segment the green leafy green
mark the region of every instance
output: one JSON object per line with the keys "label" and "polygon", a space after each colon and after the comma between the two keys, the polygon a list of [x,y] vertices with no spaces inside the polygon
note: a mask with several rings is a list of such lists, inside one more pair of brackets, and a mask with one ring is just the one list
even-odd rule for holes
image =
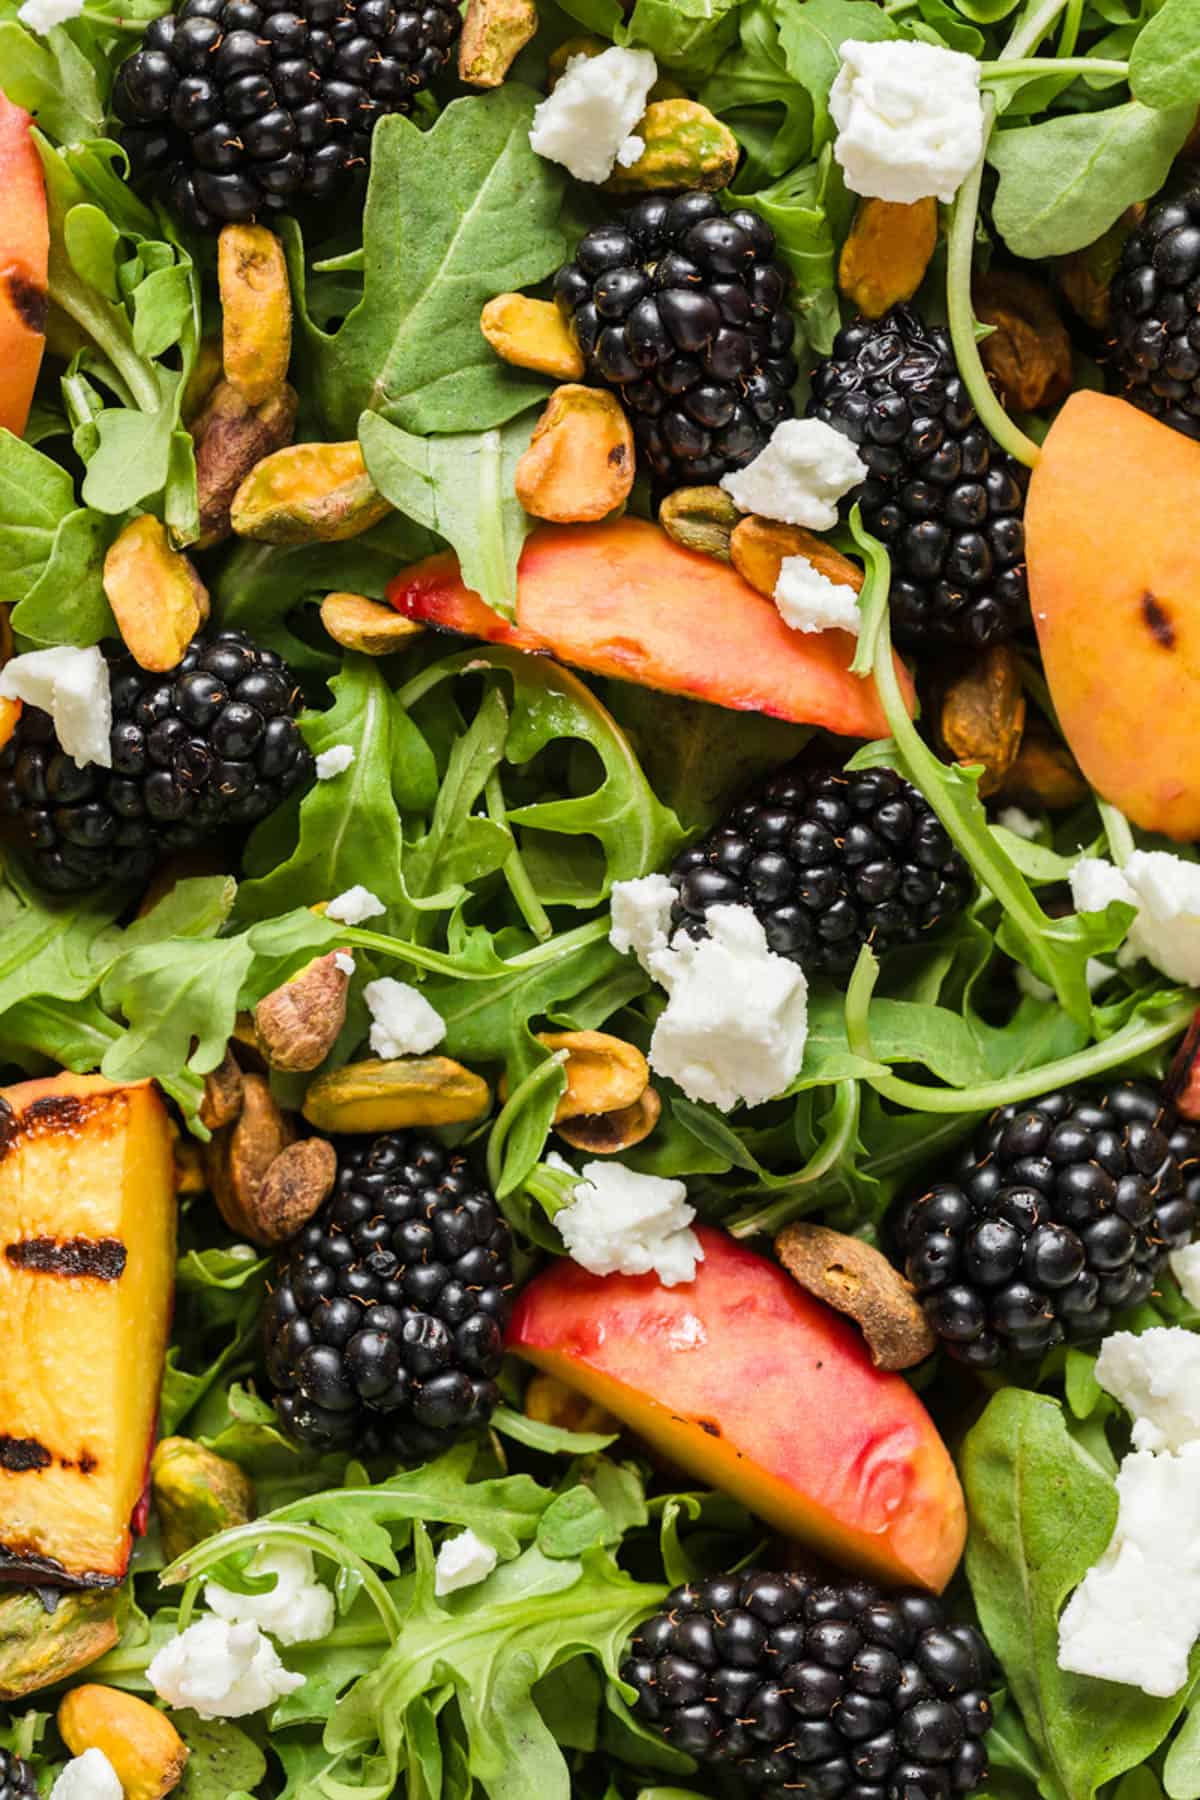
{"label": "green leafy green", "polygon": [[52,27],[45,35],[36,35],[11,16],[0,19],[0,66],[3,70],[6,97],[35,116],[43,129],[59,142],[74,143],[101,135],[106,111],[95,69],[63,26]]}
{"label": "green leafy green", "polygon": [[59,464],[5,430],[0,430],[0,576],[7,599],[18,601],[13,616],[13,630],[34,644],[70,643],[83,648],[114,632],[114,623],[101,583],[102,562],[112,531],[104,517],[78,504],[70,476]]}
{"label": "green leafy green", "polygon": [[828,354],[841,323],[836,284],[836,256],[852,221],[855,199],[848,192],[829,145],[814,162],[800,164],[768,188],[746,196],[746,204],[763,215],[776,234],[779,255],[794,277],[790,301],[811,346],[818,354]]}
{"label": "green leafy green", "polygon": [[1161,9],[1151,17],[1137,36],[1129,57],[1129,85],[1135,99],[1152,108],[1167,109],[1200,101],[1200,18],[1190,0],[1166,0]]}
{"label": "green leafy green", "polygon": [[172,1721],[188,1746],[189,1756],[181,1781],[174,1791],[183,1800],[235,1800],[239,1792],[252,1793],[266,1774],[267,1762],[261,1749],[246,1732],[228,1720],[203,1720],[191,1711],[172,1712]]}

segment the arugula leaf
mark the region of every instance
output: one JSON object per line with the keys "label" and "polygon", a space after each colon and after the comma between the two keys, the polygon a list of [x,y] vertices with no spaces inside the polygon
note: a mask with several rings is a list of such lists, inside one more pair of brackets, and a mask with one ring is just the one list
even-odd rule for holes
{"label": "arugula leaf", "polygon": [[1163,1767],[1163,1787],[1170,1800],[1200,1800],[1200,1703],[1192,1703],[1180,1730],[1171,1745]]}
{"label": "arugula leaf", "polygon": [[474,432],[501,425],[549,391],[549,383],[498,360],[478,330],[481,307],[498,292],[526,287],[549,276],[564,258],[565,242],[556,220],[564,183],[562,172],[532,151],[527,138],[538,95],[516,83],[508,83],[490,94],[453,101],[427,131],[402,116],[385,117],[372,141],[372,162],[363,224],[364,274],[363,297],[335,331],[321,330],[306,311],[302,251],[294,230],[287,239],[296,304],[312,373],[314,399],[332,436],[350,437],[363,411],[378,411],[391,423],[416,434]]}
{"label": "arugula leaf", "polygon": [[852,222],[855,200],[848,192],[828,144],[815,161],[799,165],[771,187],[746,196],[745,203],[764,217],[776,234],[778,255],[792,273],[794,286],[788,299],[813,350],[828,355],[841,322],[836,279],[836,257]]}
{"label": "arugula leaf", "polygon": [[566,1454],[577,1456],[606,1449],[618,1440],[614,1434],[573,1431],[531,1418],[501,1405],[494,1410],[491,1421],[492,1429],[530,1448],[546,1454]]}
{"label": "arugula leaf", "polygon": [[105,120],[105,108],[93,66],[62,25],[53,27],[44,36],[36,35],[12,17],[0,20],[0,67],[4,72],[4,89],[8,98],[34,115],[45,130],[59,142],[74,143],[101,135]]}
{"label": "arugula leaf", "polygon": [[617,30],[616,42],[651,49],[660,64],[679,69],[693,86],[697,78],[714,70],[737,39],[737,9],[744,0],[638,0],[623,30]]}
{"label": "arugula leaf", "polygon": [[1191,0],[1165,0],[1161,10],[1148,21],[1137,37],[1129,57],[1129,85],[1135,99],[1150,107],[1166,109],[1200,100],[1200,21]]}
{"label": "arugula leaf", "polygon": [[828,111],[828,95],[841,66],[840,45],[847,39],[878,41],[898,38],[900,30],[873,0],[805,0],[804,6],[792,6],[788,0],[773,0],[773,9],[779,28],[780,40],[792,78],[807,90],[813,101],[813,151],[820,151],[834,134]]}
{"label": "arugula leaf", "polygon": [[699,91],[699,100],[732,126],[747,154],[747,165],[741,172],[738,184],[776,179],[808,157],[811,152],[814,110],[811,96],[791,76],[774,11],[768,0],[753,0],[739,13],[739,48],[728,53]]}
{"label": "arugula leaf", "polygon": [[182,1778],[174,1791],[180,1800],[235,1800],[238,1792],[252,1793],[266,1774],[267,1762],[263,1752],[247,1733],[227,1719],[203,1720],[192,1711],[172,1711],[171,1718],[188,1747],[189,1755]]}

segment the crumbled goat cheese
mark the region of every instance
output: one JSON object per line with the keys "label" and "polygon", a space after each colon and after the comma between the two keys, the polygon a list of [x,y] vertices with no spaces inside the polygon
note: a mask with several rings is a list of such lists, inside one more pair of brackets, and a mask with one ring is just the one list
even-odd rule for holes
{"label": "crumbled goat cheese", "polygon": [[1118,1331],[1103,1341],[1094,1372],[1101,1386],[1117,1400],[1133,1418],[1133,1445],[1140,1451],[1177,1451],[1200,1439],[1200,1336],[1179,1327],[1153,1328],[1140,1335]]}
{"label": "crumbled goat cheese", "polygon": [[242,1717],[260,1711],[303,1685],[305,1677],[285,1668],[274,1646],[253,1621],[233,1624],[214,1616],[203,1618],[169,1640],[153,1657],[146,1674],[157,1695],[173,1708],[191,1708],[203,1719]]}
{"label": "crumbled goat cheese", "polygon": [[595,1160],[584,1165],[570,1203],[558,1211],[554,1221],[573,1260],[597,1276],[656,1274],[664,1287],[693,1281],[697,1262],[703,1260],[703,1250],[690,1226],[695,1216],[682,1181],[640,1174],[617,1162]]}
{"label": "crumbled goat cheese", "polygon": [[446,1027],[443,1018],[416,988],[390,977],[384,977],[369,982],[362,991],[371,1017],[370,1046],[375,1055],[385,1059],[423,1054],[433,1049],[445,1036]]}
{"label": "crumbled goat cheese", "polygon": [[764,449],[742,469],[725,475],[720,484],[742,511],[819,531],[831,529],[838,522],[838,501],[865,480],[868,471],[850,439],[826,423],[815,419],[788,419],[777,425]]}
{"label": "crumbled goat cheese", "polygon": [[66,1763],[51,1788],[49,1800],[123,1800],[123,1786],[111,1762],[102,1750],[93,1746]]}
{"label": "crumbled goat cheese", "polygon": [[1071,871],[1070,885],[1076,907],[1079,912],[1101,911],[1114,900],[1136,906],[1137,914],[1118,959],[1124,965],[1144,957],[1171,979],[1194,986],[1200,982],[1200,865],[1170,853],[1135,851],[1120,870],[1104,859],[1082,858]]}
{"label": "crumbled goat cheese", "polygon": [[335,967],[349,977],[354,974],[356,966],[353,955],[345,951],[337,951],[334,956]]}
{"label": "crumbled goat cheese", "polygon": [[112,767],[110,739],[112,712],[108,667],[98,647],[79,649],[68,646],[56,646],[13,657],[0,672],[0,697],[19,699],[50,714],[62,750],[80,767],[91,764],[106,768]]}
{"label": "crumbled goat cheese", "polygon": [[983,115],[976,58],[922,42],[849,40],[840,45],[841,67],[830,91],[829,111],[839,130],[833,150],[851,192],[907,204],[932,195],[948,204],[983,152]]}
{"label": "crumbled goat cheese", "polygon": [[643,877],[616,883],[612,889],[610,943],[619,953],[626,954],[632,951],[648,974],[651,954],[667,949],[673,907],[678,897],[676,889],[665,875],[653,874]]}
{"label": "crumbled goat cheese", "polygon": [[808,634],[839,628],[858,636],[860,621],[856,590],[847,584],[833,582],[806,557],[799,555],[783,558],[774,592],[775,603],[786,625]]}
{"label": "crumbled goat cheese", "polygon": [[1152,1696],[1166,1697],[1176,1693],[1188,1678],[1189,1653],[1200,1632],[1200,1442],[1189,1443],[1179,1453],[1135,1451],[1123,1460],[1116,1481],[1120,1512],[1110,1545],[1069,1600],[1059,1622],[1058,1666],[1064,1670],[1139,1687]]}
{"label": "crumbled goat cheese", "polygon": [[528,138],[535,153],[563,165],[578,180],[598,184],[608,179],[617,163],[627,167],[641,155],[645,142],[631,135],[646,109],[648,93],[657,80],[657,65],[650,51],[613,47],[594,57],[572,56],[549,97],[537,106]]}
{"label": "crumbled goat cheese", "polygon": [[1191,1307],[1200,1309],[1200,1240],[1171,1254],[1169,1258],[1170,1265],[1185,1299]]}
{"label": "crumbled goat cheese", "polygon": [[386,913],[386,907],[371,891],[361,884],[356,884],[330,901],[326,908],[326,917],[352,926],[359,925],[372,918]]}
{"label": "crumbled goat cheese", "polygon": [[337,744],[318,754],[315,759],[315,772],[319,781],[333,778],[346,771],[355,762],[356,752],[352,746],[345,744]]}
{"label": "crumbled goat cheese", "polygon": [[807,1035],[807,983],[799,966],[769,950],[763,926],[747,906],[716,906],[706,914],[707,936],[698,940],[679,930],[669,949],[650,953],[649,972],[669,993],[668,1005],[655,1024],[648,1058],[653,1069],[676,1082],[690,1099],[709,1102],[726,1112],[740,1102],[755,1106],[784,1092],[801,1069]]}
{"label": "crumbled goat cheese", "polygon": [[497,1565],[498,1557],[494,1548],[482,1540],[469,1528],[443,1543],[438,1552],[435,1567],[435,1594],[440,1597],[478,1583],[490,1575]]}
{"label": "crumbled goat cheese", "polygon": [[231,1623],[253,1622],[285,1646],[324,1638],[333,1627],[335,1607],[332,1590],[316,1579],[312,1554],[305,1548],[278,1547],[261,1550],[253,1559],[249,1569],[253,1575],[275,1574],[276,1587],[262,1594],[239,1594],[213,1581],[206,1584],[204,1597],[209,1608],[220,1618]]}
{"label": "crumbled goat cheese", "polygon": [[84,0],[24,0],[17,13],[18,19],[33,31],[44,36],[52,29],[82,14]]}
{"label": "crumbled goat cheese", "polygon": [[1040,832],[1039,822],[1019,807],[1014,805],[1003,808],[997,815],[995,822],[1017,836],[1030,840],[1036,839]]}

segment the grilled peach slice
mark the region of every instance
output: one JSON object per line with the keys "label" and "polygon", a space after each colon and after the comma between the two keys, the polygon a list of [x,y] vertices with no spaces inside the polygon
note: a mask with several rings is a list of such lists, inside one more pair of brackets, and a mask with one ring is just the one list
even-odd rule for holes
{"label": "grilled peach slice", "polygon": [[42,166],[30,133],[31,116],[8,101],[0,90],[0,191],[5,196],[0,212],[0,425],[18,435],[24,432],[45,345],[49,235]]}

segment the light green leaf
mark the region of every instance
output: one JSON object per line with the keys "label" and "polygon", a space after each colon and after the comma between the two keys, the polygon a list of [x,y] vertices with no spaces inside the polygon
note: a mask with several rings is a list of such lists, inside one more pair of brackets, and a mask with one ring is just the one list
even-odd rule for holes
{"label": "light green leaf", "polygon": [[1135,99],[1152,108],[1165,109],[1200,101],[1200,14],[1193,0],[1165,0],[1161,10],[1147,22],[1135,41],[1129,60],[1129,85]]}
{"label": "light green leaf", "polygon": [[174,1711],[170,1717],[190,1750],[181,1781],[174,1791],[178,1800],[229,1800],[239,1790],[254,1792],[265,1775],[267,1766],[263,1751],[244,1731],[227,1719],[203,1720],[192,1711]]}
{"label": "light green leaf", "polygon": [[36,116],[43,128],[61,143],[75,143],[102,135],[106,112],[94,68],[62,26],[53,27],[44,38],[36,35],[12,18],[0,19],[0,67],[4,74],[4,89],[7,97]]}
{"label": "light green leaf", "polygon": [[812,98],[814,111],[813,149],[820,150],[834,133],[828,112],[828,95],[841,66],[840,45],[847,39],[879,41],[897,38],[899,30],[886,13],[871,0],[806,0],[802,6],[794,6],[787,0],[774,0],[774,11],[779,27],[780,40],[792,78],[806,89]]}
{"label": "light green leaf", "polygon": [[110,519],[88,508],[79,508],[63,516],[40,574],[14,608],[11,621],[14,632],[34,645],[68,644],[86,648],[116,634],[116,626],[102,583],[103,562],[116,528]]}

